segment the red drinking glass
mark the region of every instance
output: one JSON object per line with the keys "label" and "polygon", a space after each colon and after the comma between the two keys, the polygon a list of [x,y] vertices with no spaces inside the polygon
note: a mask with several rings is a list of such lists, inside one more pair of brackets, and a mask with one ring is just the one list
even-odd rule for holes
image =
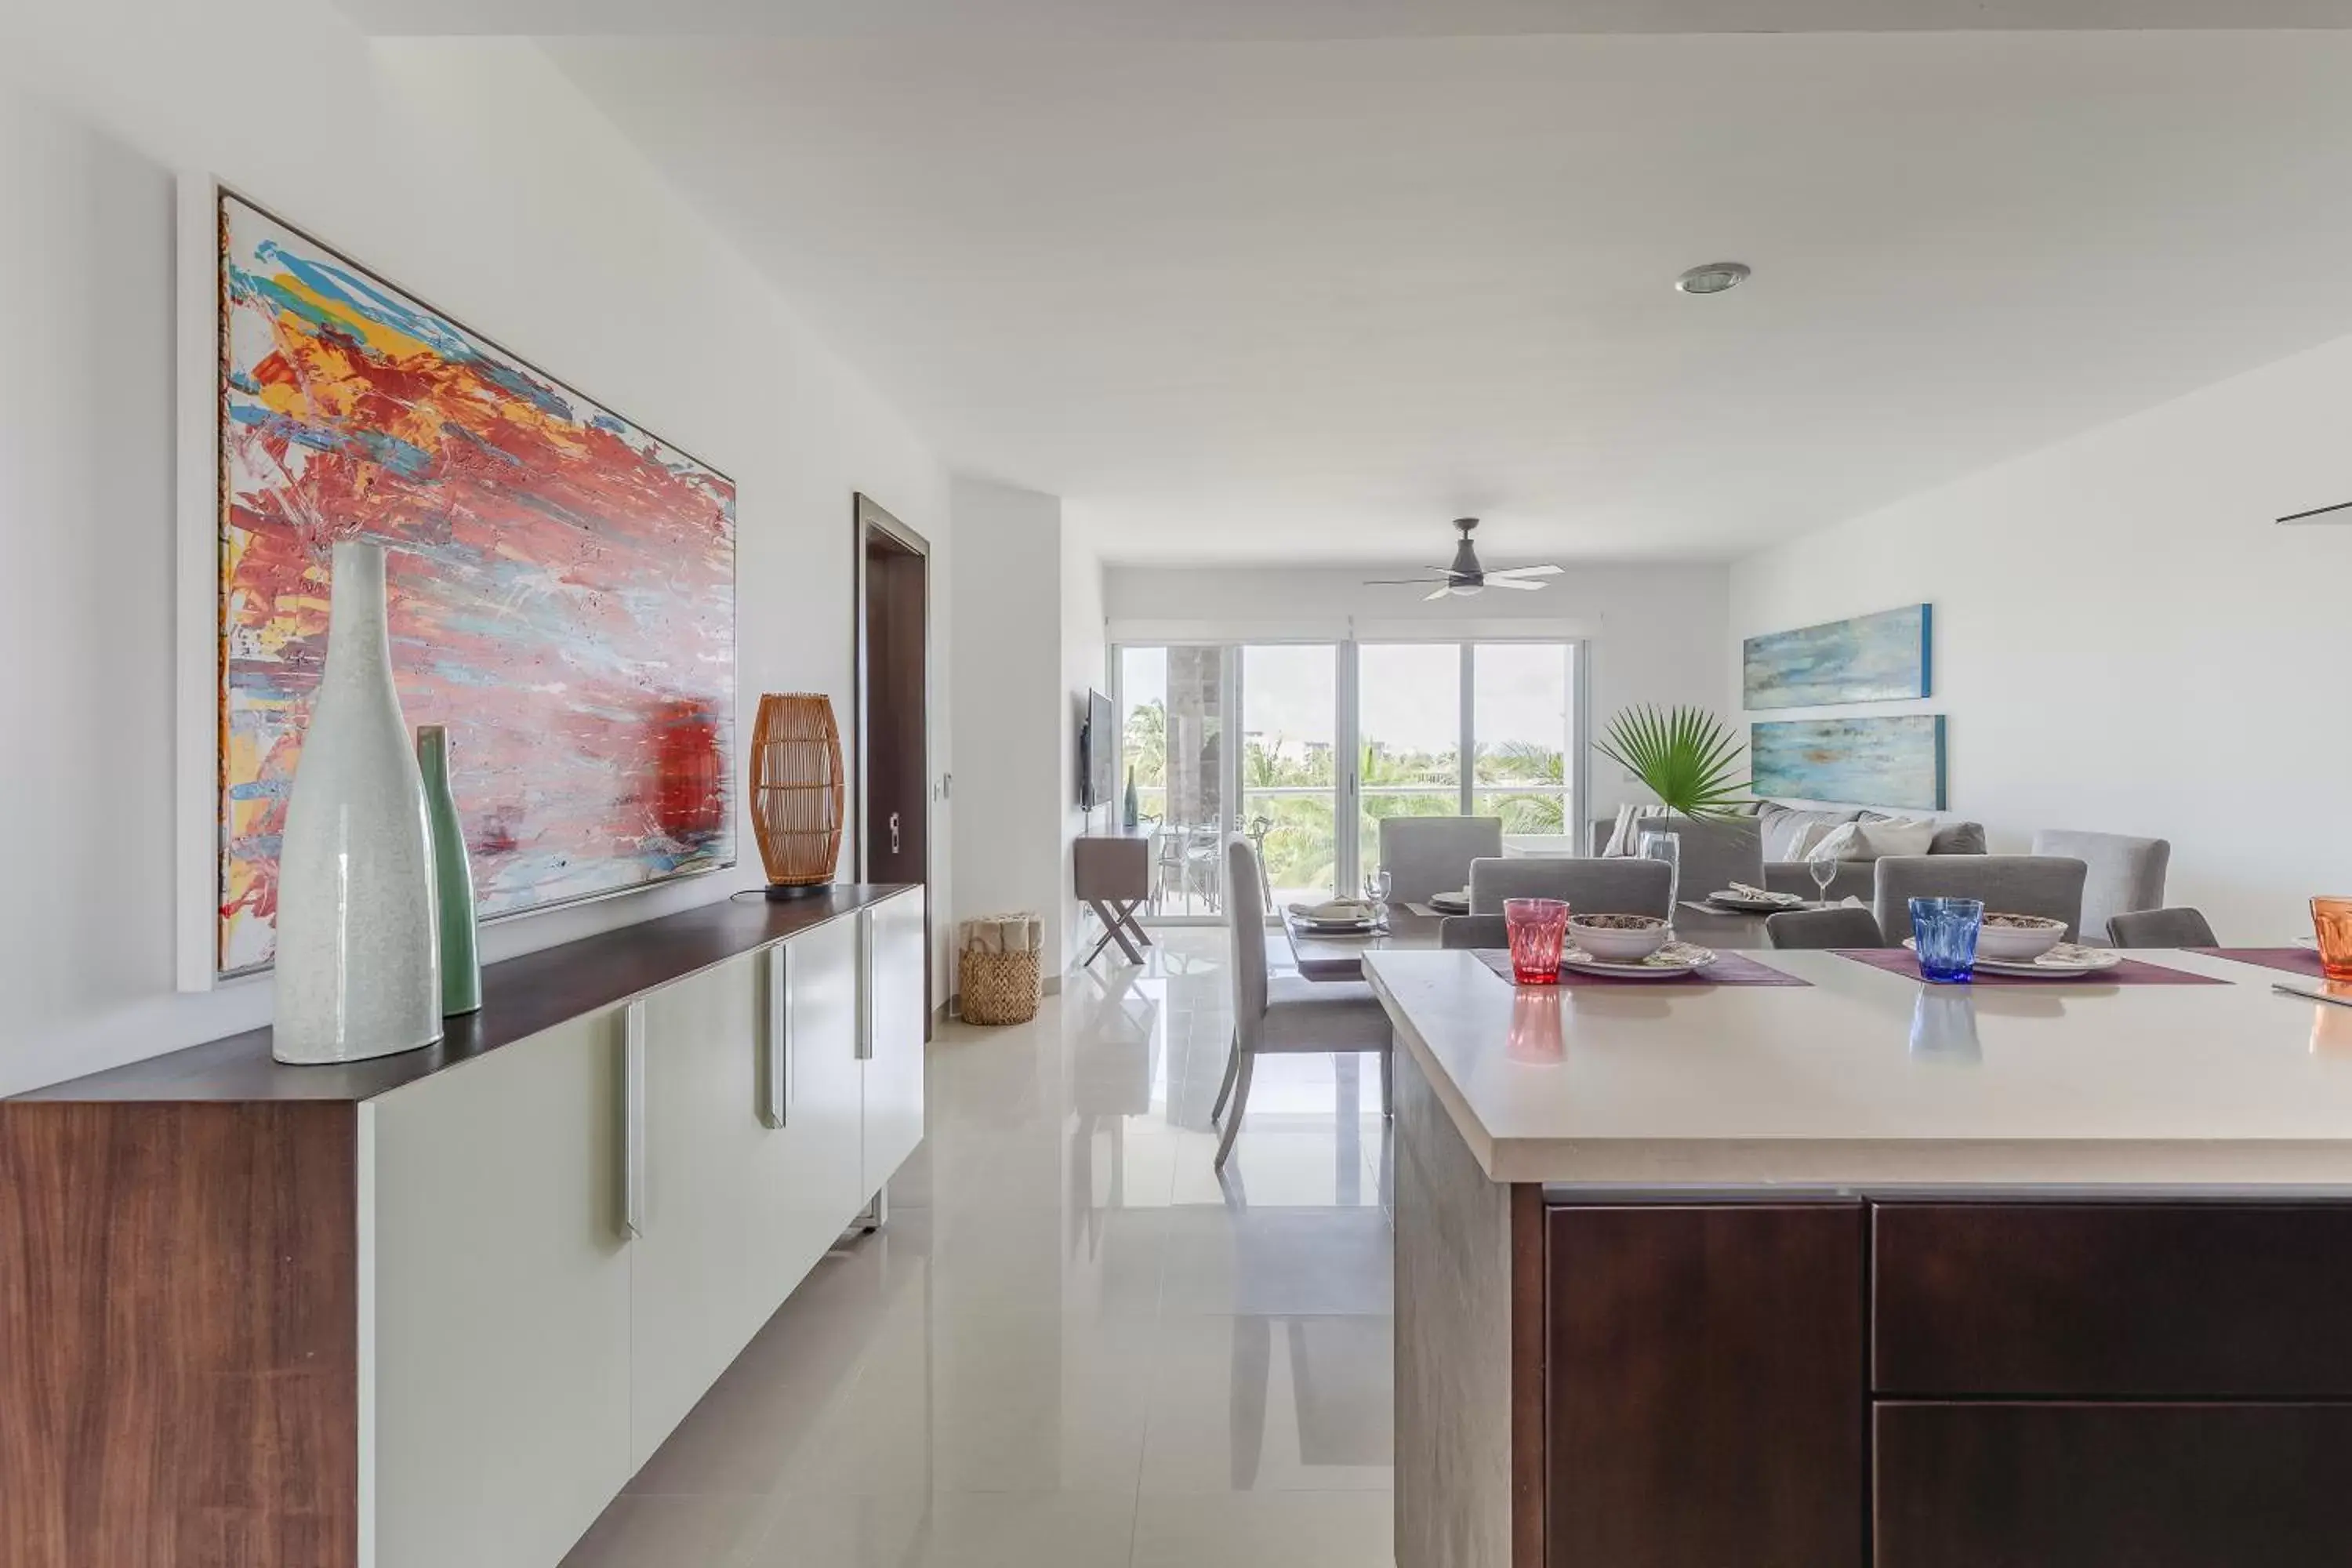
{"label": "red drinking glass", "polygon": [[1549,984],[1558,983],[1570,905],[1564,900],[1529,898],[1506,900],[1505,913],[1515,978],[1520,984]]}

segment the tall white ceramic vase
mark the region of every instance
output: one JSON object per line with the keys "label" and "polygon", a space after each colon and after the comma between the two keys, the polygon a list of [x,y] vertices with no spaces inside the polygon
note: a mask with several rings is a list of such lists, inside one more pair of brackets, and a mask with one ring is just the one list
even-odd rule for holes
{"label": "tall white ceramic vase", "polygon": [[328,654],[303,740],[279,855],[273,1055],[289,1064],[345,1062],[405,1051],[431,1044],[443,1034],[434,858],[423,783],[394,684],[387,623],[384,550],[380,544],[352,540],[334,545]]}

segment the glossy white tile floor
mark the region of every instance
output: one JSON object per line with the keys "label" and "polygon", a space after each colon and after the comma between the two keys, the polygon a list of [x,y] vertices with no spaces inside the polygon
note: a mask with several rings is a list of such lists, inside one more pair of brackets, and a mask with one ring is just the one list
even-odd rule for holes
{"label": "glossy white tile floor", "polygon": [[1222,1181],[1210,1166],[1216,1139],[1208,1125],[1231,1026],[1222,931],[1166,930],[1144,970],[1108,964],[1073,979],[1031,1026],[990,1030],[950,1025],[932,1046],[929,1140],[892,1187],[892,1221],[883,1235],[843,1247],[817,1269],[566,1561],[569,1568],[1378,1568],[1391,1563],[1391,1238],[1384,1200],[1387,1143],[1373,1058],[1276,1058],[1259,1064],[1246,1126]]}

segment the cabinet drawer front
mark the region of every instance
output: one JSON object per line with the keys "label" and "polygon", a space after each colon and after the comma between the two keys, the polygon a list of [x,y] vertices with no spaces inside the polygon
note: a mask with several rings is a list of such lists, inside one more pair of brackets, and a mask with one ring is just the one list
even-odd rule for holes
{"label": "cabinet drawer front", "polygon": [[2117,1204],[1884,1205],[1874,1208],[1874,1386],[1884,1394],[2044,1397],[2352,1398],[2352,1205]]}
{"label": "cabinet drawer front", "polygon": [[1882,1568],[2314,1568],[2352,1562],[2352,1511],[2342,1501],[2342,1478],[2352,1464],[2352,1406],[2274,1405],[1881,1404],[1874,1415],[1874,1563]]}
{"label": "cabinet drawer front", "polygon": [[1859,1568],[1864,1550],[1863,1219],[1860,1205],[1757,1205],[1714,1206],[1550,1207],[1546,1216],[1548,1563],[1562,1568]]}

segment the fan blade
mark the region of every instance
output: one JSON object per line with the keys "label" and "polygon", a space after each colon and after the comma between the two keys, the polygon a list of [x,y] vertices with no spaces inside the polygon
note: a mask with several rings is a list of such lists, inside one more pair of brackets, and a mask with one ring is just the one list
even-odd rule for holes
{"label": "fan blade", "polygon": [[1538,591],[1547,585],[1542,580],[1514,579],[1489,575],[1486,580],[1486,585],[1499,588],[1527,591]]}
{"label": "fan blade", "polygon": [[1507,569],[1487,574],[1488,579],[1506,578],[1544,577],[1559,574],[1564,569],[1556,563]]}
{"label": "fan blade", "polygon": [[1424,602],[1433,601],[1446,597],[1454,592],[1454,587],[1450,582],[1424,597]]}
{"label": "fan blade", "polygon": [[1452,578],[1444,576],[1426,576],[1408,579],[1363,580],[1365,585],[1410,585],[1442,582],[1451,584]]}

